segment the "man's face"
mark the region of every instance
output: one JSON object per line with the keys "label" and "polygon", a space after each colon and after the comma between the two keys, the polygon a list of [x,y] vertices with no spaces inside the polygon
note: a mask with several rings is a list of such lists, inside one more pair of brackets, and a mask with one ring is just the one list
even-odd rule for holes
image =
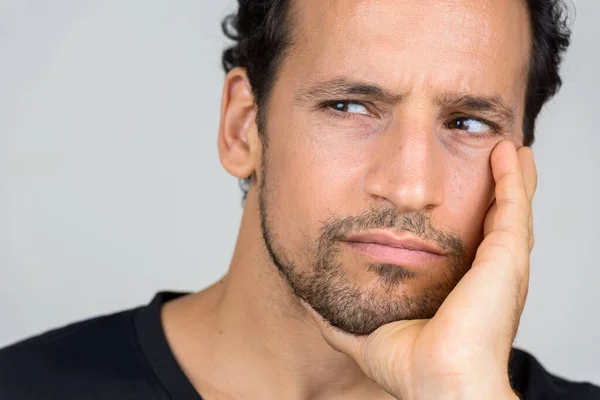
{"label": "man's face", "polygon": [[293,1],[294,41],[281,66],[270,99],[264,134],[266,138],[259,178],[259,193],[263,236],[273,260],[298,295],[335,326],[352,333],[365,334],[392,320],[431,318],[451,290],[469,268],[482,237],[482,222],[495,196],[489,161],[490,153],[497,142],[507,137],[520,145],[530,41],[525,5],[519,0],[297,0]]}

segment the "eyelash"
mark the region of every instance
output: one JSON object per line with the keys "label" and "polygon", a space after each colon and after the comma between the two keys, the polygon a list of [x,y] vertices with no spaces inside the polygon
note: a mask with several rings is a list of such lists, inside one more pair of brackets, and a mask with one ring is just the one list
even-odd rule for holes
{"label": "eyelash", "polygon": [[[335,118],[347,119],[356,118],[361,118],[365,116],[364,114],[360,114],[337,111],[333,107],[340,103],[349,104],[357,104],[362,106],[369,110],[370,106],[369,104],[361,101],[351,100],[337,100],[333,101],[328,101],[321,104],[319,108],[326,110],[330,117]],[[473,120],[484,124],[490,127],[490,133],[469,133],[470,136],[477,138],[483,138],[498,135],[500,135],[502,130],[498,125],[488,120],[473,116],[460,114],[458,115],[452,116],[453,119],[443,125],[446,127],[451,123],[461,119],[464,120]],[[453,129],[452,127],[447,129]]]}

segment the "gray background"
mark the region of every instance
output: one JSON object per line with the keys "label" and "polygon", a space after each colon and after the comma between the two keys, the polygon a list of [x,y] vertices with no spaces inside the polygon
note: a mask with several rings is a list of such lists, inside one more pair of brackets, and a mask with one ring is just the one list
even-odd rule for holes
{"label": "gray background", "polygon": [[[200,0],[53,0],[0,0],[0,345],[76,320],[145,303],[160,289],[197,290],[218,279],[228,267],[241,214],[238,182],[223,171],[217,157],[216,143],[221,84],[220,51],[226,43],[219,26],[220,19],[234,8],[232,2]],[[600,255],[598,251],[600,138],[597,128],[600,83],[599,28],[600,4],[597,0],[576,0],[577,14],[572,46],[564,67],[565,87],[544,111],[539,122],[535,150],[540,175],[535,207],[537,243],[533,253],[530,293],[516,344],[534,353],[549,370],[576,379],[600,383]]]}

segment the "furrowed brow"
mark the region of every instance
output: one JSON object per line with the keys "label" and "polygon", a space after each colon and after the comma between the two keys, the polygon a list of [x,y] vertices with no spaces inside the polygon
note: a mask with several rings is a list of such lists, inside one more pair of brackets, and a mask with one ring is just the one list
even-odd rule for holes
{"label": "furrowed brow", "polygon": [[320,82],[299,92],[295,97],[295,102],[302,103],[313,100],[331,99],[332,100],[342,100],[356,98],[391,104],[395,104],[401,101],[403,96],[387,90],[375,84],[347,79],[348,78],[335,78],[331,80]]}
{"label": "furrowed brow", "polygon": [[462,93],[454,93],[448,92],[438,97],[437,102],[439,106],[444,107],[464,109],[466,111],[477,111],[489,113],[501,122],[508,128],[513,128],[515,124],[515,115],[512,109],[508,106],[497,96],[479,96]]}

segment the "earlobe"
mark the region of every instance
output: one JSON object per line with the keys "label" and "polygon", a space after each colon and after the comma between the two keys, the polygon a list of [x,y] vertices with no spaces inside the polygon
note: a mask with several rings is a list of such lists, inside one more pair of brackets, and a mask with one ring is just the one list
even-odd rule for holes
{"label": "earlobe", "polygon": [[240,178],[246,178],[252,175],[256,168],[256,147],[258,131],[255,121],[256,111],[252,90],[244,68],[233,68],[228,74],[223,87],[218,145],[220,159],[223,166],[231,175]]}

